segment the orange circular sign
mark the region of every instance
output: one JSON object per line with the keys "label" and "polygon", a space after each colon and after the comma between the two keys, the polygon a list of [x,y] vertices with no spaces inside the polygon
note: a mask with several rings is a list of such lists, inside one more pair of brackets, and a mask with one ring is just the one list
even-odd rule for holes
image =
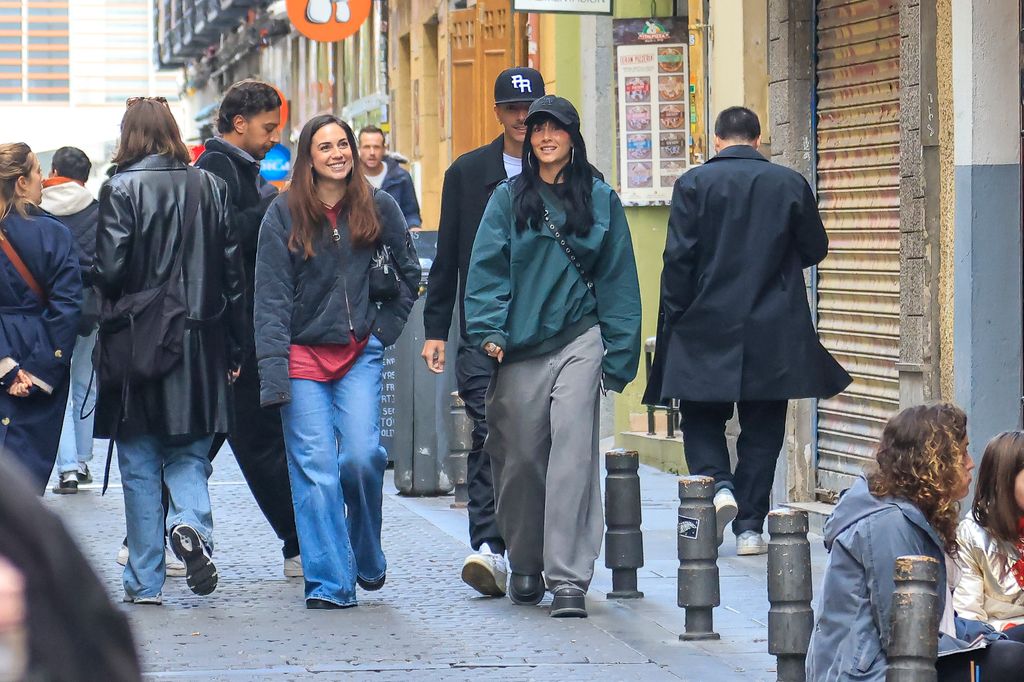
{"label": "orange circular sign", "polygon": [[287,0],[287,11],[290,21],[303,36],[318,42],[336,42],[341,41],[355,34],[370,15],[371,7],[371,0]]}

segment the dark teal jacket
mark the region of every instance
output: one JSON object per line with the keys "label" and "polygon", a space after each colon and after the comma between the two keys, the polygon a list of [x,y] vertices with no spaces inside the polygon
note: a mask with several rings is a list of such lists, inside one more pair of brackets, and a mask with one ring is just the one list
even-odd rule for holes
{"label": "dark teal jacket", "polygon": [[[505,182],[496,187],[483,216],[475,241],[468,275],[465,304],[467,335],[476,344],[497,343],[505,352],[504,362],[514,362],[560,349],[595,324],[599,324],[605,349],[603,364],[605,389],[620,391],[636,376],[640,350],[641,307],[638,278],[629,229],[621,202],[615,192],[604,182],[595,178],[592,190],[595,225],[584,239],[576,235],[566,237],[595,285],[596,297],[588,289],[549,229],[516,231],[512,202],[512,184]],[[552,194],[544,197],[552,222],[561,230],[566,218],[560,203]]]}

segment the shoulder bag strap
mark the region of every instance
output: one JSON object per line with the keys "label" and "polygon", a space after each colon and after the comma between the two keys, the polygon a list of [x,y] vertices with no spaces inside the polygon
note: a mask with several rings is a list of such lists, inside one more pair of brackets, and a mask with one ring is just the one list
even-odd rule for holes
{"label": "shoulder bag strap", "polygon": [[549,212],[547,208],[544,209],[544,221],[547,227],[552,233],[585,284],[590,292],[596,297],[596,291],[594,283],[584,268],[580,260],[576,255],[570,243],[561,233],[550,218]]}
{"label": "shoulder bag strap", "polygon": [[0,229],[0,246],[24,281],[40,300],[44,306],[48,303],[48,298],[43,290],[33,276],[5,234]]}

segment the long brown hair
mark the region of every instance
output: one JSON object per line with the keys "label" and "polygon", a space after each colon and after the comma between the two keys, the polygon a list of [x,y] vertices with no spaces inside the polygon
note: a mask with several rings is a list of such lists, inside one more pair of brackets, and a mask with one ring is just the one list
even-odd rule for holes
{"label": "long brown hair", "polygon": [[0,145],[0,221],[4,220],[10,213],[12,209],[23,217],[28,217],[26,206],[27,202],[17,197],[16,186],[18,179],[31,173],[36,162],[35,156],[29,146],[24,143],[6,143]]}
{"label": "long brown hair", "polygon": [[186,164],[190,163],[191,157],[188,149],[182,140],[179,128],[165,101],[154,98],[132,98],[121,121],[121,136],[117,151],[112,161],[116,166],[123,167],[135,163],[147,156],[155,154],[169,156]]}
{"label": "long brown hair", "polygon": [[1017,504],[1014,493],[1017,475],[1024,470],[1024,431],[1008,431],[999,434],[990,440],[986,447],[979,469],[972,513],[975,521],[994,538],[1011,543],[1016,543],[1020,536],[1018,523],[1024,512]]}
{"label": "long brown hair", "polygon": [[292,229],[289,239],[289,248],[293,251],[303,251],[306,259],[315,255],[314,243],[326,239],[328,224],[320,201],[316,194],[316,175],[312,166],[312,138],[321,128],[333,124],[339,125],[345,132],[352,152],[352,168],[346,180],[346,188],[339,220],[347,220],[352,246],[363,247],[375,244],[379,237],[381,229],[371,187],[364,177],[356,140],[352,129],[345,121],[331,114],[322,114],[314,117],[305,124],[299,136],[292,178],[287,194],[288,205],[292,218]]}
{"label": "long brown hair", "polygon": [[955,555],[957,551],[956,532],[960,508],[958,491],[963,484],[963,459],[966,455],[967,416],[959,407],[948,403],[915,406],[905,409],[889,420],[884,429],[876,454],[876,465],[867,477],[870,492],[877,497],[890,496],[906,499],[917,507],[942,539],[947,553]]}

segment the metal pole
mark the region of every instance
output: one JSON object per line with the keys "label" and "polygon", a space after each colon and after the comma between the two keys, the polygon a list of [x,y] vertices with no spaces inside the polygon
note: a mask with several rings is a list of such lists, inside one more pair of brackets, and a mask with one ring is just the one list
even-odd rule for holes
{"label": "metal pole", "polygon": [[807,512],[793,509],[779,509],[768,514],[767,523],[770,536],[767,561],[769,610],[768,619],[768,651],[777,657],[777,682],[805,682],[805,660],[813,625],[810,547],[807,536],[809,526]]}
{"label": "metal pole", "polygon": [[447,466],[451,481],[455,484],[454,494],[455,498],[449,508],[465,508],[468,504],[469,499],[468,490],[468,453],[472,446],[472,437],[473,423],[465,411],[465,404],[456,392],[451,392],[449,422],[450,427],[449,452]]}
{"label": "metal pole", "polygon": [[612,570],[612,591],[606,595],[611,599],[636,599],[645,596],[638,590],[637,569],[643,566],[643,541],[641,529],[641,504],[640,481],[638,473],[639,457],[637,452],[619,449],[606,452],[606,479],[605,506],[606,524],[605,547],[605,565]]}
{"label": "metal pole", "polygon": [[685,620],[685,632],[679,636],[683,641],[720,639],[720,635],[713,631],[713,607],[720,605],[719,570],[717,564],[718,552],[715,510],[712,500],[714,493],[714,478],[702,476],[688,476],[679,479],[679,492],[680,504],[678,512],[677,543],[679,562],[677,604],[686,609]]}
{"label": "metal pole", "polygon": [[933,558],[926,556],[900,556],[896,561],[894,572],[895,589],[892,598],[892,638],[887,652],[888,664],[886,682],[935,682],[937,678],[936,665],[938,649],[938,608],[937,581],[939,573],[939,562]]}

